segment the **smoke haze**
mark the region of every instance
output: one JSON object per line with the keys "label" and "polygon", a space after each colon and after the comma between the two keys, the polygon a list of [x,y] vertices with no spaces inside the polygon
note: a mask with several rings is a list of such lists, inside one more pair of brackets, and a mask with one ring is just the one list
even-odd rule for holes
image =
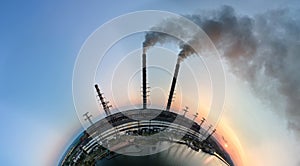
{"label": "smoke haze", "polygon": [[[246,16],[237,14],[231,6],[224,6],[217,10],[203,11],[198,14],[188,15],[186,17],[191,20],[202,28],[210,38],[234,74],[248,83],[256,94],[262,99],[267,101],[271,104],[276,104],[277,96],[272,95],[275,91],[281,94],[286,100],[286,106],[285,110],[272,109],[280,115],[283,113],[286,118],[289,127],[300,136],[300,55],[300,18],[294,17],[300,14],[286,9],[273,10],[253,16]],[[181,44],[173,38],[165,34],[154,32],[147,32],[144,47],[149,47],[159,43],[172,42],[174,41],[179,43],[182,50],[180,54],[184,58],[194,53],[194,50],[189,45],[193,47],[201,47],[197,38],[193,38],[194,34],[189,34],[192,30],[185,29],[176,25],[176,20],[169,19],[159,25],[152,28],[153,31],[162,29],[173,32],[182,38],[189,39],[188,44]]]}

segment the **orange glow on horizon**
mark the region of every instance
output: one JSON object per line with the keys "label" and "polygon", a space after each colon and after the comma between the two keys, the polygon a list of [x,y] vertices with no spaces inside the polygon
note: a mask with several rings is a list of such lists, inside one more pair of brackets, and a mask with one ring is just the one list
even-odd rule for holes
{"label": "orange glow on horizon", "polygon": [[243,166],[247,165],[245,154],[243,150],[242,146],[239,139],[235,133],[229,126],[225,119],[223,118],[220,122],[217,128],[217,131],[216,138],[223,147],[230,155],[236,166]]}

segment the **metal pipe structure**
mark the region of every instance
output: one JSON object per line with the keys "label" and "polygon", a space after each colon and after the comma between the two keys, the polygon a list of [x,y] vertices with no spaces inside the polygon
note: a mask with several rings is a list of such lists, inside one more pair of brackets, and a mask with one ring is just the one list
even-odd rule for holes
{"label": "metal pipe structure", "polygon": [[104,97],[103,97],[101,92],[100,91],[99,87],[96,83],[95,85],[95,88],[98,95],[101,103],[106,115],[108,116],[112,114],[111,113],[109,109],[109,106],[106,104],[109,103],[104,101]]}
{"label": "metal pipe structure", "polygon": [[142,61],[142,91],[143,95],[142,93],[143,99],[143,109],[147,109],[147,78],[146,80],[147,75],[145,74],[147,74],[146,67],[146,55],[145,50],[143,50]]}
{"label": "metal pipe structure", "polygon": [[169,96],[167,104],[166,111],[169,111],[172,103],[174,92],[176,84],[179,71],[180,65],[181,57],[178,57],[174,73],[172,82],[171,87],[169,94]]}

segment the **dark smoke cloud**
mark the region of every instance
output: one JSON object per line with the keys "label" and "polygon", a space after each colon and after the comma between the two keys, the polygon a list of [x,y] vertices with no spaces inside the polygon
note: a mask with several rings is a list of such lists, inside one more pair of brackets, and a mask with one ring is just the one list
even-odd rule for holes
{"label": "dark smoke cloud", "polygon": [[252,31],[253,27],[253,20],[248,17],[237,17],[232,7],[224,6],[221,10],[217,11],[206,12],[202,15],[194,15],[186,16],[197,24],[202,27],[202,28],[216,45],[217,46],[222,46],[226,56],[235,58],[238,56],[251,56],[255,51],[256,45],[256,41]]}
{"label": "dark smoke cloud", "polygon": [[[297,17],[300,13],[295,12],[287,9],[274,10],[259,14],[252,17],[239,15],[235,12],[233,8],[228,6],[224,6],[217,10],[208,11],[186,16],[202,28],[207,34],[215,45],[225,61],[228,63],[234,73],[241,78],[247,81],[257,95],[273,104],[277,101],[277,96],[267,94],[274,94],[274,90],[281,94],[286,100],[286,106],[284,113],[288,123],[288,127],[292,129],[300,136],[300,19]],[[175,21],[168,20],[153,28],[153,29],[166,28],[181,35],[178,36],[193,36],[186,32],[191,32],[177,26],[171,26]],[[195,52],[187,45],[190,44],[197,47],[197,38],[191,37],[190,43],[181,45],[182,51],[184,51],[185,57]],[[162,36],[156,42],[166,42],[173,39]],[[280,114],[282,110],[273,109]],[[271,85],[265,85],[266,81]]]}
{"label": "dark smoke cloud", "polygon": [[261,61],[261,65],[253,69],[257,70],[260,69],[264,69],[265,75],[269,76],[279,82],[278,91],[286,97],[287,104],[286,109],[286,116],[288,119],[288,123],[289,127],[295,130],[300,135],[300,71],[300,22],[299,18],[294,17],[298,15],[292,15],[291,11],[287,10],[275,10],[256,17],[257,27],[256,25],[255,30],[259,35],[259,45],[260,45],[258,54],[256,56],[257,61]]}
{"label": "dark smoke cloud", "polygon": [[179,54],[179,57],[180,55],[181,59],[185,59],[186,58],[190,55],[194,54],[195,52],[195,50],[190,46],[192,45],[187,44],[183,44],[180,46],[181,50]]}
{"label": "dark smoke cloud", "polygon": [[183,33],[184,31],[181,27],[177,25],[176,20],[172,19],[167,19],[169,20],[165,20],[164,24],[162,24],[158,26],[152,27],[149,32],[147,32],[145,36],[145,40],[143,43],[143,47],[146,49],[158,43],[163,44],[166,42],[172,42],[177,41],[177,39],[167,34],[161,32],[166,32],[174,30],[177,30],[175,31],[174,31],[178,36],[183,37],[188,34]]}
{"label": "dark smoke cloud", "polygon": [[[144,51],[147,51],[148,48],[155,45],[155,44],[160,43],[158,44],[163,44],[167,42],[171,42],[173,43],[180,44],[182,42],[177,38],[183,39],[192,38],[192,35],[194,35],[188,32],[191,30],[190,27],[184,27],[179,25],[178,23],[179,21],[181,22],[184,20],[180,19],[166,19],[163,23],[158,25],[151,28],[150,31],[146,33],[145,37],[145,41],[143,43]],[[176,37],[168,35],[168,34],[161,32],[166,32],[174,34]]]}
{"label": "dark smoke cloud", "polygon": [[145,40],[143,44],[143,47],[149,47],[154,46],[156,43],[161,42],[159,43],[163,43],[170,37],[167,34],[159,32],[152,31],[148,32],[145,36]]}

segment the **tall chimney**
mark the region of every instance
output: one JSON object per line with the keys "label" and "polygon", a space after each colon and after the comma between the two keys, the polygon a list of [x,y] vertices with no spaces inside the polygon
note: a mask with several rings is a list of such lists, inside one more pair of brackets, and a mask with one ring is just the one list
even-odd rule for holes
{"label": "tall chimney", "polygon": [[106,104],[109,103],[104,101],[104,97],[103,97],[101,92],[100,91],[99,87],[96,83],[95,86],[95,88],[98,95],[101,103],[106,115],[109,116],[111,113],[109,109],[109,106]]}
{"label": "tall chimney", "polygon": [[147,75],[145,74],[147,74],[146,69],[146,53],[145,48],[143,48],[142,63],[142,91],[143,95],[142,93],[143,99],[143,109],[146,109],[147,107],[147,78],[146,80]]}
{"label": "tall chimney", "polygon": [[175,69],[173,78],[170,91],[169,94],[168,102],[167,104],[166,111],[169,111],[171,106],[172,101],[175,88],[178,75],[180,66],[181,57],[179,55],[178,57]]}

